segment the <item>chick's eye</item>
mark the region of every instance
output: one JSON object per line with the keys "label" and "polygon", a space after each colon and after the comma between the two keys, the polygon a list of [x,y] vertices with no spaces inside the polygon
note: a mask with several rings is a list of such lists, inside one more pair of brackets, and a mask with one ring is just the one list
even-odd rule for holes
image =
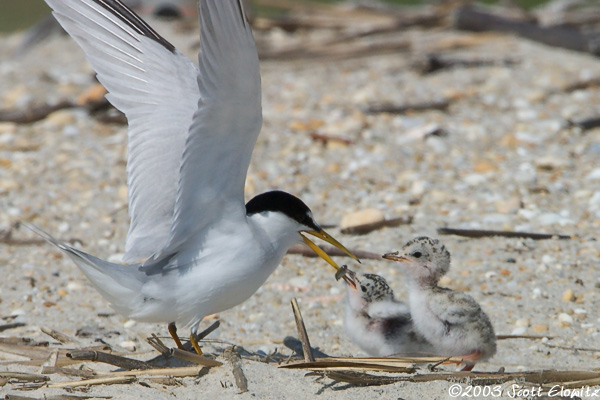
{"label": "chick's eye", "polygon": [[416,258],[420,258],[422,255],[422,253],[417,251],[417,252],[412,253],[411,255]]}
{"label": "chick's eye", "polygon": [[361,285],[361,288],[362,292],[366,292],[367,290],[367,288],[363,285]]}

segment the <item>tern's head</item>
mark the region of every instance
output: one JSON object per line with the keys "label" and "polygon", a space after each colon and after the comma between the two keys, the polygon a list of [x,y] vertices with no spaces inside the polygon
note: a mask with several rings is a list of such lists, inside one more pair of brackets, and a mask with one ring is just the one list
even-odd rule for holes
{"label": "tern's head", "polygon": [[383,277],[375,274],[364,274],[361,276],[357,276],[357,289],[361,294],[362,298],[367,302],[389,301],[393,301],[394,297],[393,291]]}
{"label": "tern's head", "polygon": [[263,227],[270,235],[274,235],[273,241],[289,246],[302,241],[338,271],[339,267],[323,250],[307,238],[306,234],[315,236],[333,245],[359,262],[358,258],[331,236],[324,231],[314,219],[311,211],[302,200],[288,193],[281,191],[269,191],[256,196],[246,204],[247,217],[260,219]]}
{"label": "tern's head", "polygon": [[[394,295],[393,291],[388,284],[385,279],[378,275],[372,274],[368,274],[358,275],[347,269],[342,276],[346,284],[347,292],[346,306],[347,304],[347,312],[360,313],[364,312],[366,308],[371,307],[374,303],[385,302],[394,302]],[[343,266],[340,271],[344,270]]]}
{"label": "tern's head", "polygon": [[427,237],[418,237],[408,242],[399,252],[383,254],[383,258],[391,260],[401,262],[405,267],[406,274],[411,278],[423,284],[437,284],[440,278],[446,274],[450,267],[450,253],[440,241]]}

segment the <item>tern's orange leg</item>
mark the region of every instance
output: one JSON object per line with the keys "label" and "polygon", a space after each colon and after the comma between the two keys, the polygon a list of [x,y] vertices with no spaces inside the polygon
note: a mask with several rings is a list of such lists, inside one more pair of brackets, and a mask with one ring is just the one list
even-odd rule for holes
{"label": "tern's orange leg", "polygon": [[190,341],[197,354],[201,356],[203,355],[203,353],[200,347],[196,338],[195,334],[193,333],[194,332],[190,333]]}
{"label": "tern's orange leg", "polygon": [[[463,361],[467,360],[472,361],[478,360],[481,357],[482,353],[480,350],[476,350],[471,353],[463,356],[455,356],[462,358]],[[471,371],[475,364],[474,363],[470,363],[466,365],[462,371]],[[442,363],[445,364],[457,364],[457,365],[461,364],[461,362],[455,361],[446,361]]]}
{"label": "tern's orange leg", "polygon": [[168,328],[168,330],[171,336],[179,349],[184,349],[184,348],[178,336],[177,335],[177,329],[175,323],[171,322],[173,323],[169,323]]}
{"label": "tern's orange leg", "polygon": [[[482,353],[480,350],[476,350],[470,354],[466,355],[461,358],[464,360],[468,360],[473,361],[477,360],[481,357]],[[467,363],[464,368],[460,370],[462,371],[471,371],[474,367],[475,363],[473,362],[471,363]]]}
{"label": "tern's orange leg", "polygon": [[481,350],[476,350],[471,353],[467,355],[460,357],[464,360],[478,360],[482,355],[482,354]]}

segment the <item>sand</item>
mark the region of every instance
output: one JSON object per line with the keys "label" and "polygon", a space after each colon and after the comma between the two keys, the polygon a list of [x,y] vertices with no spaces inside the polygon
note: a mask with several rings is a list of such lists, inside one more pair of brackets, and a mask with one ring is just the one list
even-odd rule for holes
{"label": "sand", "polygon": [[[409,50],[363,58],[329,61],[323,59],[262,62],[264,125],[253,156],[246,187],[246,198],[275,187],[299,195],[312,209],[316,220],[324,225],[338,225],[343,215],[369,208],[380,209],[386,217],[413,216],[412,224],[378,230],[365,235],[342,235],[336,226],[327,230],[348,247],[381,254],[396,249],[416,235],[439,237],[452,252],[453,265],[444,285],[469,292],[490,316],[497,334],[539,335],[547,338],[499,340],[497,354],[488,362],[476,365],[478,371],[590,370],[598,367],[600,318],[599,304],[600,152],[600,131],[568,127],[567,120],[597,115],[600,90],[595,86],[573,91],[562,90],[568,84],[600,76],[600,62],[594,57],[547,47],[507,36],[487,36],[482,40],[460,32],[410,30],[385,37],[409,41]],[[82,109],[68,109],[31,124],[0,123],[0,229],[8,230],[16,220],[30,221],[62,239],[75,241],[79,249],[115,261],[123,251],[128,225],[126,175],[126,126],[99,122]],[[152,333],[167,336],[166,325],[136,323],[113,312],[73,263],[49,245],[0,244],[0,323],[22,322],[26,325],[1,332],[0,336],[54,341],[39,330],[47,326],[77,338],[79,346],[95,345],[100,340],[119,350],[135,347],[132,358],[148,359],[158,355],[144,340]],[[344,287],[333,278],[333,270],[322,260],[289,254],[261,289],[244,304],[218,315],[222,326],[211,335],[205,350],[218,356],[232,343],[254,352],[292,354],[282,343],[285,336],[297,334],[289,301],[297,297],[313,345],[334,356],[364,356],[343,331]],[[274,365],[244,359],[241,366],[248,379],[248,392],[239,393],[230,365],[212,369],[202,377],[177,379],[178,384],[136,383],[93,387],[83,393],[45,388],[22,392],[16,382],[0,387],[0,393],[38,398],[61,394],[131,398],[265,398],[361,399],[376,395],[392,399],[450,399],[451,382],[403,383],[374,387],[360,387],[305,375],[305,371],[283,370]],[[92,72],[75,43],[67,37],[54,37],[18,60],[8,57],[21,35],[0,38],[0,109],[76,98],[94,84]],[[516,60],[515,64],[443,71],[423,76],[410,67],[415,58],[440,49],[445,42],[445,53],[455,57]],[[558,233],[573,237],[569,240],[440,237],[435,230],[442,226]],[[368,114],[363,109],[373,103],[413,103],[449,99],[449,110],[390,114]],[[404,277],[396,264],[368,259],[361,266],[339,257],[357,271],[379,273],[387,278],[400,298],[407,296]],[[197,34],[160,23],[157,30],[195,59]],[[16,356],[0,352],[0,371],[39,372],[39,367],[20,365]],[[277,31],[256,34],[261,46],[299,41],[295,35]],[[488,398],[519,398],[512,381],[496,387]],[[313,132],[341,137],[351,143],[332,140],[326,144],[310,139]],[[16,241],[35,238],[22,227],[11,234]],[[422,135],[427,124],[436,124],[444,135]],[[473,387],[461,384],[462,397],[473,397]],[[52,383],[70,378],[51,374]],[[452,41],[470,46],[448,46]],[[89,336],[77,332],[86,327]]]}

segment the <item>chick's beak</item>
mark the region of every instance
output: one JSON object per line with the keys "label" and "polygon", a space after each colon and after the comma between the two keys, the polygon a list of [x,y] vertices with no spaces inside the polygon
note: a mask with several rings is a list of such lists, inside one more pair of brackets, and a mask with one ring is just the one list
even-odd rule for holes
{"label": "chick's beak", "polygon": [[343,265],[336,271],[335,276],[336,281],[340,280],[338,279],[343,279],[349,287],[353,288],[355,291],[357,288],[357,282],[356,273],[348,269],[347,265]]}
{"label": "chick's beak", "polygon": [[342,251],[355,260],[360,263],[360,260],[345,247],[335,239],[323,230],[322,229],[318,231],[316,230],[309,230],[301,231],[300,234],[306,244],[318,255],[337,270],[341,269],[331,258],[330,256],[308,238],[301,233],[309,234],[319,238],[334,246]]}
{"label": "chick's beak", "polygon": [[387,253],[383,255],[382,254],[382,258],[394,261],[402,262],[406,262],[410,261],[409,259],[401,255],[400,256],[398,251],[395,252]]}

